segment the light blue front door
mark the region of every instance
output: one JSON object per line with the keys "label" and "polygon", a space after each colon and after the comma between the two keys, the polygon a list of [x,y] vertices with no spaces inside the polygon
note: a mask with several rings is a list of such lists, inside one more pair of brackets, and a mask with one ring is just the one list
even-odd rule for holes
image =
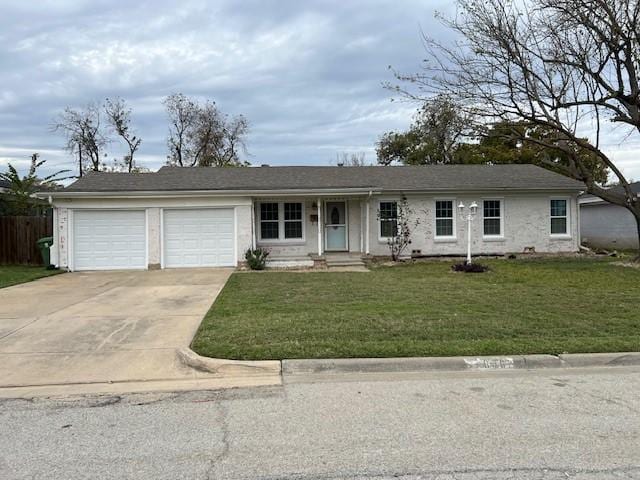
{"label": "light blue front door", "polygon": [[325,223],[325,238],[327,251],[347,251],[347,230],[346,207],[346,202],[342,201],[335,201],[333,202],[326,202],[325,207],[326,222]]}

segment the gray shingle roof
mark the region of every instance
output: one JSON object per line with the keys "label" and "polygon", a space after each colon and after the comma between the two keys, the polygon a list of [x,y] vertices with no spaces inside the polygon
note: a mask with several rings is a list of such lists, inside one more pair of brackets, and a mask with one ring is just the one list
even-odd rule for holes
{"label": "gray shingle roof", "polygon": [[164,167],[154,173],[90,173],[66,188],[63,192],[97,192],[196,191],[209,190],[227,191],[231,190],[248,191],[335,189],[369,189],[387,191],[441,191],[541,189],[555,189],[580,190],[584,188],[583,184],[558,174],[533,165],[435,165],[431,166],[413,166],[325,167],[309,166],[228,168],[192,168]]}

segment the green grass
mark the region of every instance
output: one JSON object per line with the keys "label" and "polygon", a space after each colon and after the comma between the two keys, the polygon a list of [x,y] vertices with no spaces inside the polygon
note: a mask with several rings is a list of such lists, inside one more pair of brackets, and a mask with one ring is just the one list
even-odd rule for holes
{"label": "green grass", "polygon": [[41,278],[61,273],[60,271],[52,270],[47,270],[43,267],[12,265],[8,266],[4,265],[0,265],[0,288],[2,288],[18,284],[28,282]]}
{"label": "green grass", "polygon": [[437,261],[376,268],[370,273],[282,272],[234,273],[202,323],[193,343],[194,350],[203,355],[222,358],[253,359],[480,355],[578,352],[640,351],[640,270],[615,265],[609,260],[556,258],[537,260],[486,260],[492,271],[482,274],[450,273],[451,262]]}

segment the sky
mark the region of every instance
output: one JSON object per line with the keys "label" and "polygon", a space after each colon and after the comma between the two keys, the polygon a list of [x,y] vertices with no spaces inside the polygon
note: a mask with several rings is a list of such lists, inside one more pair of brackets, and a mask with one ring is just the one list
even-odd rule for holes
{"label": "sky", "polygon": [[[8,161],[24,171],[34,151],[47,161],[44,174],[62,169],[77,169],[75,160],[64,150],[64,138],[50,127],[66,106],[80,108],[91,102],[103,102],[106,97],[122,97],[133,110],[133,125],[143,141],[137,157],[139,165],[155,170],[166,162],[168,124],[162,101],[169,94],[179,92],[202,99],[213,99],[224,114],[245,116],[250,124],[246,157],[252,164],[297,165],[335,163],[337,153],[364,152],[367,162],[375,163],[375,143],[383,132],[407,128],[417,106],[393,99],[382,83],[395,80],[389,66],[401,72],[418,72],[424,54],[419,31],[445,41],[451,34],[433,17],[436,12],[450,13],[452,2],[444,0],[348,1],[233,0],[199,1],[42,0],[0,1],[0,170]],[[639,141],[626,139],[623,130],[615,130],[603,145],[629,176],[640,180]],[[107,159],[121,158],[125,147],[116,141],[109,145]]]}

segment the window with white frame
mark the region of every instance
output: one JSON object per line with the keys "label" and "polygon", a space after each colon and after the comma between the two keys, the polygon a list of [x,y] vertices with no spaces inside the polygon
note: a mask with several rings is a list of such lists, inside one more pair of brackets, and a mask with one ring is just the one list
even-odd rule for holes
{"label": "window with white frame", "polygon": [[284,203],[284,239],[301,239],[303,236],[303,224],[302,203]]}
{"label": "window with white frame", "polygon": [[550,202],[550,229],[551,235],[568,235],[568,216],[567,199],[552,199]]}
{"label": "window with white frame", "polygon": [[379,212],[380,238],[390,238],[397,235],[397,201],[381,201],[379,204]]}
{"label": "window with white frame", "polygon": [[286,240],[299,240],[303,239],[303,223],[304,219],[303,208],[303,204],[299,202],[263,202],[259,204],[260,224],[260,240],[269,240],[273,241]]}
{"label": "window with white frame", "polygon": [[447,238],[454,238],[454,204],[453,200],[437,200],[435,203],[435,224],[436,230],[435,234],[436,238],[440,237]]}
{"label": "window with white frame", "polygon": [[483,200],[483,235],[487,237],[497,237],[502,236],[502,204],[501,200]]}

